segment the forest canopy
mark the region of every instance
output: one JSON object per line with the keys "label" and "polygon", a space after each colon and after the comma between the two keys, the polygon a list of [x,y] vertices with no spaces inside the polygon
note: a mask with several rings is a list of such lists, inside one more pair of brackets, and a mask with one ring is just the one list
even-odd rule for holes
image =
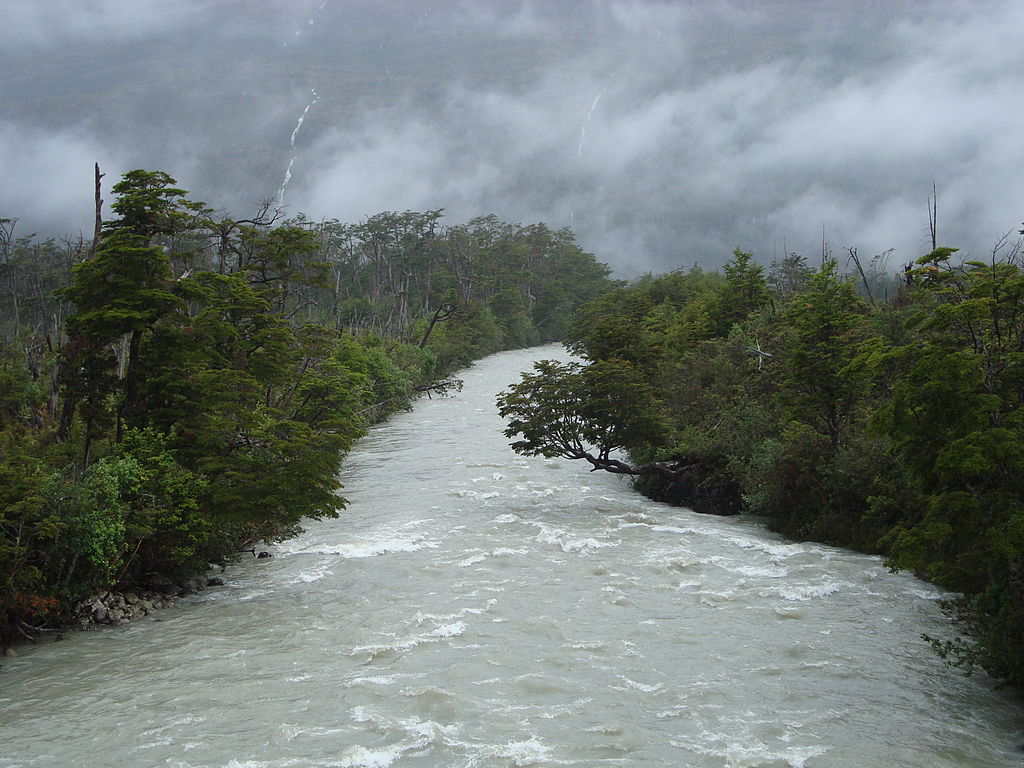
{"label": "forest canopy", "polygon": [[336,517],[344,505],[339,474],[342,458],[368,425],[403,407],[417,394],[451,389],[450,373],[489,352],[561,339],[576,308],[610,288],[609,270],[577,245],[571,232],[480,217],[459,225],[443,224],[443,210],[382,212],[355,224],[285,217],[269,203],[242,220],[195,201],[166,172],[134,170],[113,186],[112,218],[101,218],[98,168],[96,236],[45,240],[17,233],[16,219],[0,219],[0,636],[0,646],[66,619],[75,602],[104,589],[166,588],[231,558],[241,548],[294,535],[303,520]]}

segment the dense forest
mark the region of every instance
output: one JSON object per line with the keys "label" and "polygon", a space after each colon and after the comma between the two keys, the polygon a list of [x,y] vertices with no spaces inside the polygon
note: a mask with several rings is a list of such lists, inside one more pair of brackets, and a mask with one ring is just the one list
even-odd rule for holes
{"label": "dense forest", "polygon": [[344,506],[338,470],[345,453],[370,424],[406,407],[414,396],[458,386],[448,375],[484,354],[563,338],[575,308],[609,290],[608,269],[578,247],[570,231],[505,223],[492,216],[446,227],[441,210],[379,213],[355,224],[284,217],[268,203],[247,219],[235,219],[189,197],[167,173],[136,169],[114,184],[113,218],[103,221],[97,168],[95,237],[42,240],[18,233],[16,219],[0,219],[0,648],[66,621],[74,602],[104,589],[169,589],[261,540],[276,541],[296,533],[302,520],[335,517]]}
{"label": "dense forest", "polygon": [[1024,681],[1024,268],[1020,246],[1004,239],[983,259],[958,260],[955,249],[939,247],[905,268],[897,281],[884,267],[885,255],[866,260],[850,249],[843,264],[826,250],[816,266],[792,253],[764,268],[739,249],[721,273],[697,269],[644,278],[583,307],[566,338],[587,364],[544,362],[498,398],[517,452],[586,460],[595,468],[636,476],[638,487],[652,497],[719,514],[748,513],[763,516],[771,527],[797,539],[814,540],[884,555],[892,568],[909,570],[961,596],[943,604],[964,630],[961,638],[926,638],[951,663],[969,669],[976,666],[1020,688]]}
{"label": "dense forest", "polygon": [[442,210],[379,213],[356,224],[285,217],[270,204],[239,220],[190,198],[167,173],[136,170],[113,186],[112,218],[102,220],[98,168],[95,236],[49,240],[18,234],[16,219],[0,219],[0,646],[66,621],[75,602],[104,589],[167,589],[254,544],[294,536],[303,520],[335,517],[344,506],[339,471],[344,454],[369,425],[408,405],[415,396],[458,386],[451,373],[489,352],[563,339],[584,363],[543,362],[498,398],[516,451],[587,460],[593,468],[633,475],[646,495],[706,512],[757,514],[786,535],[883,554],[888,562],[962,595],[945,603],[964,631],[962,638],[928,638],[950,662],[1024,685],[1024,424],[1024,262],[1019,243],[1001,241],[986,258],[961,260],[953,248],[937,247],[893,277],[883,255],[864,261],[850,248],[843,263],[826,250],[816,265],[792,253],[764,267],[738,248],[720,273],[693,268],[620,284],[564,230],[502,222],[491,216],[447,226]]}

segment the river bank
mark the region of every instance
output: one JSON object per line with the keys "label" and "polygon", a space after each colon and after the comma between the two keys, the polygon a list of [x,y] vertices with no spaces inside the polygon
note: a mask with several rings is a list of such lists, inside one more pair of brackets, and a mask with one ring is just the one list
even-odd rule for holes
{"label": "river bank", "polygon": [[20,641],[1,650],[0,656],[11,658],[18,656],[18,649],[40,644],[47,637],[52,637],[55,642],[69,639],[71,632],[95,630],[101,627],[119,627],[162,610],[175,607],[180,598],[202,592],[211,587],[225,586],[225,581],[222,576],[205,576],[194,577],[161,590],[104,590],[73,604],[71,612],[68,619],[51,627],[28,627],[37,634],[24,633]]}

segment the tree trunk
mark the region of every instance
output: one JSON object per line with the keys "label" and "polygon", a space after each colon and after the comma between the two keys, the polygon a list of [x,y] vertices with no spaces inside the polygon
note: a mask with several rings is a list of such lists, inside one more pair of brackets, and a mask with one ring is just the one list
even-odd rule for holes
{"label": "tree trunk", "polygon": [[95,253],[96,249],[101,237],[102,223],[102,207],[103,201],[101,197],[102,188],[101,181],[104,175],[100,171],[98,163],[94,163],[94,202],[95,206],[94,227],[94,234],[90,248],[88,258],[92,258]]}
{"label": "tree trunk", "polygon": [[142,333],[142,329],[136,329],[131,332],[124,381],[124,398],[118,411],[116,434],[116,440],[119,444],[123,440],[124,424],[124,419],[134,411],[138,396],[138,364],[139,350]]}

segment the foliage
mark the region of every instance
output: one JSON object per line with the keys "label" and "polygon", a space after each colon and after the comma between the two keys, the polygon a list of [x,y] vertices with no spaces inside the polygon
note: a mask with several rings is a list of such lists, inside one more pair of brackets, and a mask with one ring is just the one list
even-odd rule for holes
{"label": "foliage", "polygon": [[337,516],[346,503],[340,495],[342,458],[370,424],[408,406],[417,393],[456,390],[451,372],[492,351],[559,338],[577,307],[609,288],[608,270],[577,246],[570,231],[505,223],[490,215],[459,226],[442,226],[443,211],[383,212],[356,224],[281,217],[268,203],[247,219],[232,219],[196,202],[166,172],[134,170],[114,185],[113,217],[102,224],[97,242],[67,239],[60,243],[14,237],[15,219],[0,222],[0,646],[36,623],[56,622],[76,599],[100,588],[172,585],[233,557],[240,545],[295,535],[304,520]]}
{"label": "foliage", "polygon": [[744,321],[746,317],[768,303],[770,298],[762,267],[753,260],[753,254],[736,248],[733,252],[732,258],[723,268],[725,280],[717,298],[717,305],[715,313],[715,328],[719,336],[727,336],[733,325]]}
{"label": "foliage", "polygon": [[514,451],[522,454],[587,460],[596,467],[611,469],[617,465],[611,458],[614,452],[656,441],[665,433],[665,426],[652,391],[639,372],[628,361],[608,360],[585,366],[574,363],[562,364],[548,360],[535,363],[535,374],[523,374],[521,381],[498,397],[499,414],[509,422],[505,434],[509,437],[522,436],[511,444]]}
{"label": "foliage", "polygon": [[0,638],[7,638],[16,631],[20,622],[27,619],[33,621],[40,617],[37,608],[45,605],[49,596],[46,583],[46,563],[41,550],[61,532],[61,521],[47,506],[44,491],[54,480],[56,473],[39,454],[38,445],[22,426],[8,427],[0,432],[0,581]]}
{"label": "foliage", "polygon": [[868,308],[857,298],[851,283],[838,277],[838,266],[834,260],[827,260],[808,280],[807,289],[792,301],[786,311],[783,321],[790,330],[787,346],[781,353],[785,367],[785,386],[796,415],[828,438],[830,451],[834,452],[845,442],[848,433],[857,416],[857,408],[867,391],[868,379],[867,371],[859,365],[858,356],[872,335],[865,316]]}
{"label": "foliage", "polygon": [[[729,504],[702,505],[707,487],[736,489],[738,503],[788,534],[885,554],[892,568],[905,568],[963,595],[947,605],[966,633],[958,639],[931,638],[936,649],[957,666],[977,665],[1013,684],[1024,685],[1024,323],[1024,270],[1018,246],[1001,242],[989,260],[954,263],[955,248],[939,248],[922,258],[896,291],[876,273],[881,256],[872,260],[870,277],[857,265],[871,303],[864,302],[830,257],[814,270],[795,253],[772,265],[767,281],[750,255],[737,249],[720,276],[693,271],[643,278],[582,307],[568,336],[572,350],[590,362],[589,366],[547,367],[526,377],[500,400],[517,451],[592,460],[585,444],[615,443],[641,462],[655,459],[700,471],[700,482],[679,483],[677,475],[644,479],[638,486],[654,498],[679,499],[698,508],[733,509]],[[628,365],[634,378],[618,383],[624,392],[614,416],[585,420],[585,405],[599,397],[600,383],[587,381],[587,370]],[[666,428],[630,432],[630,438],[611,440],[603,431],[655,411],[665,420]]]}

